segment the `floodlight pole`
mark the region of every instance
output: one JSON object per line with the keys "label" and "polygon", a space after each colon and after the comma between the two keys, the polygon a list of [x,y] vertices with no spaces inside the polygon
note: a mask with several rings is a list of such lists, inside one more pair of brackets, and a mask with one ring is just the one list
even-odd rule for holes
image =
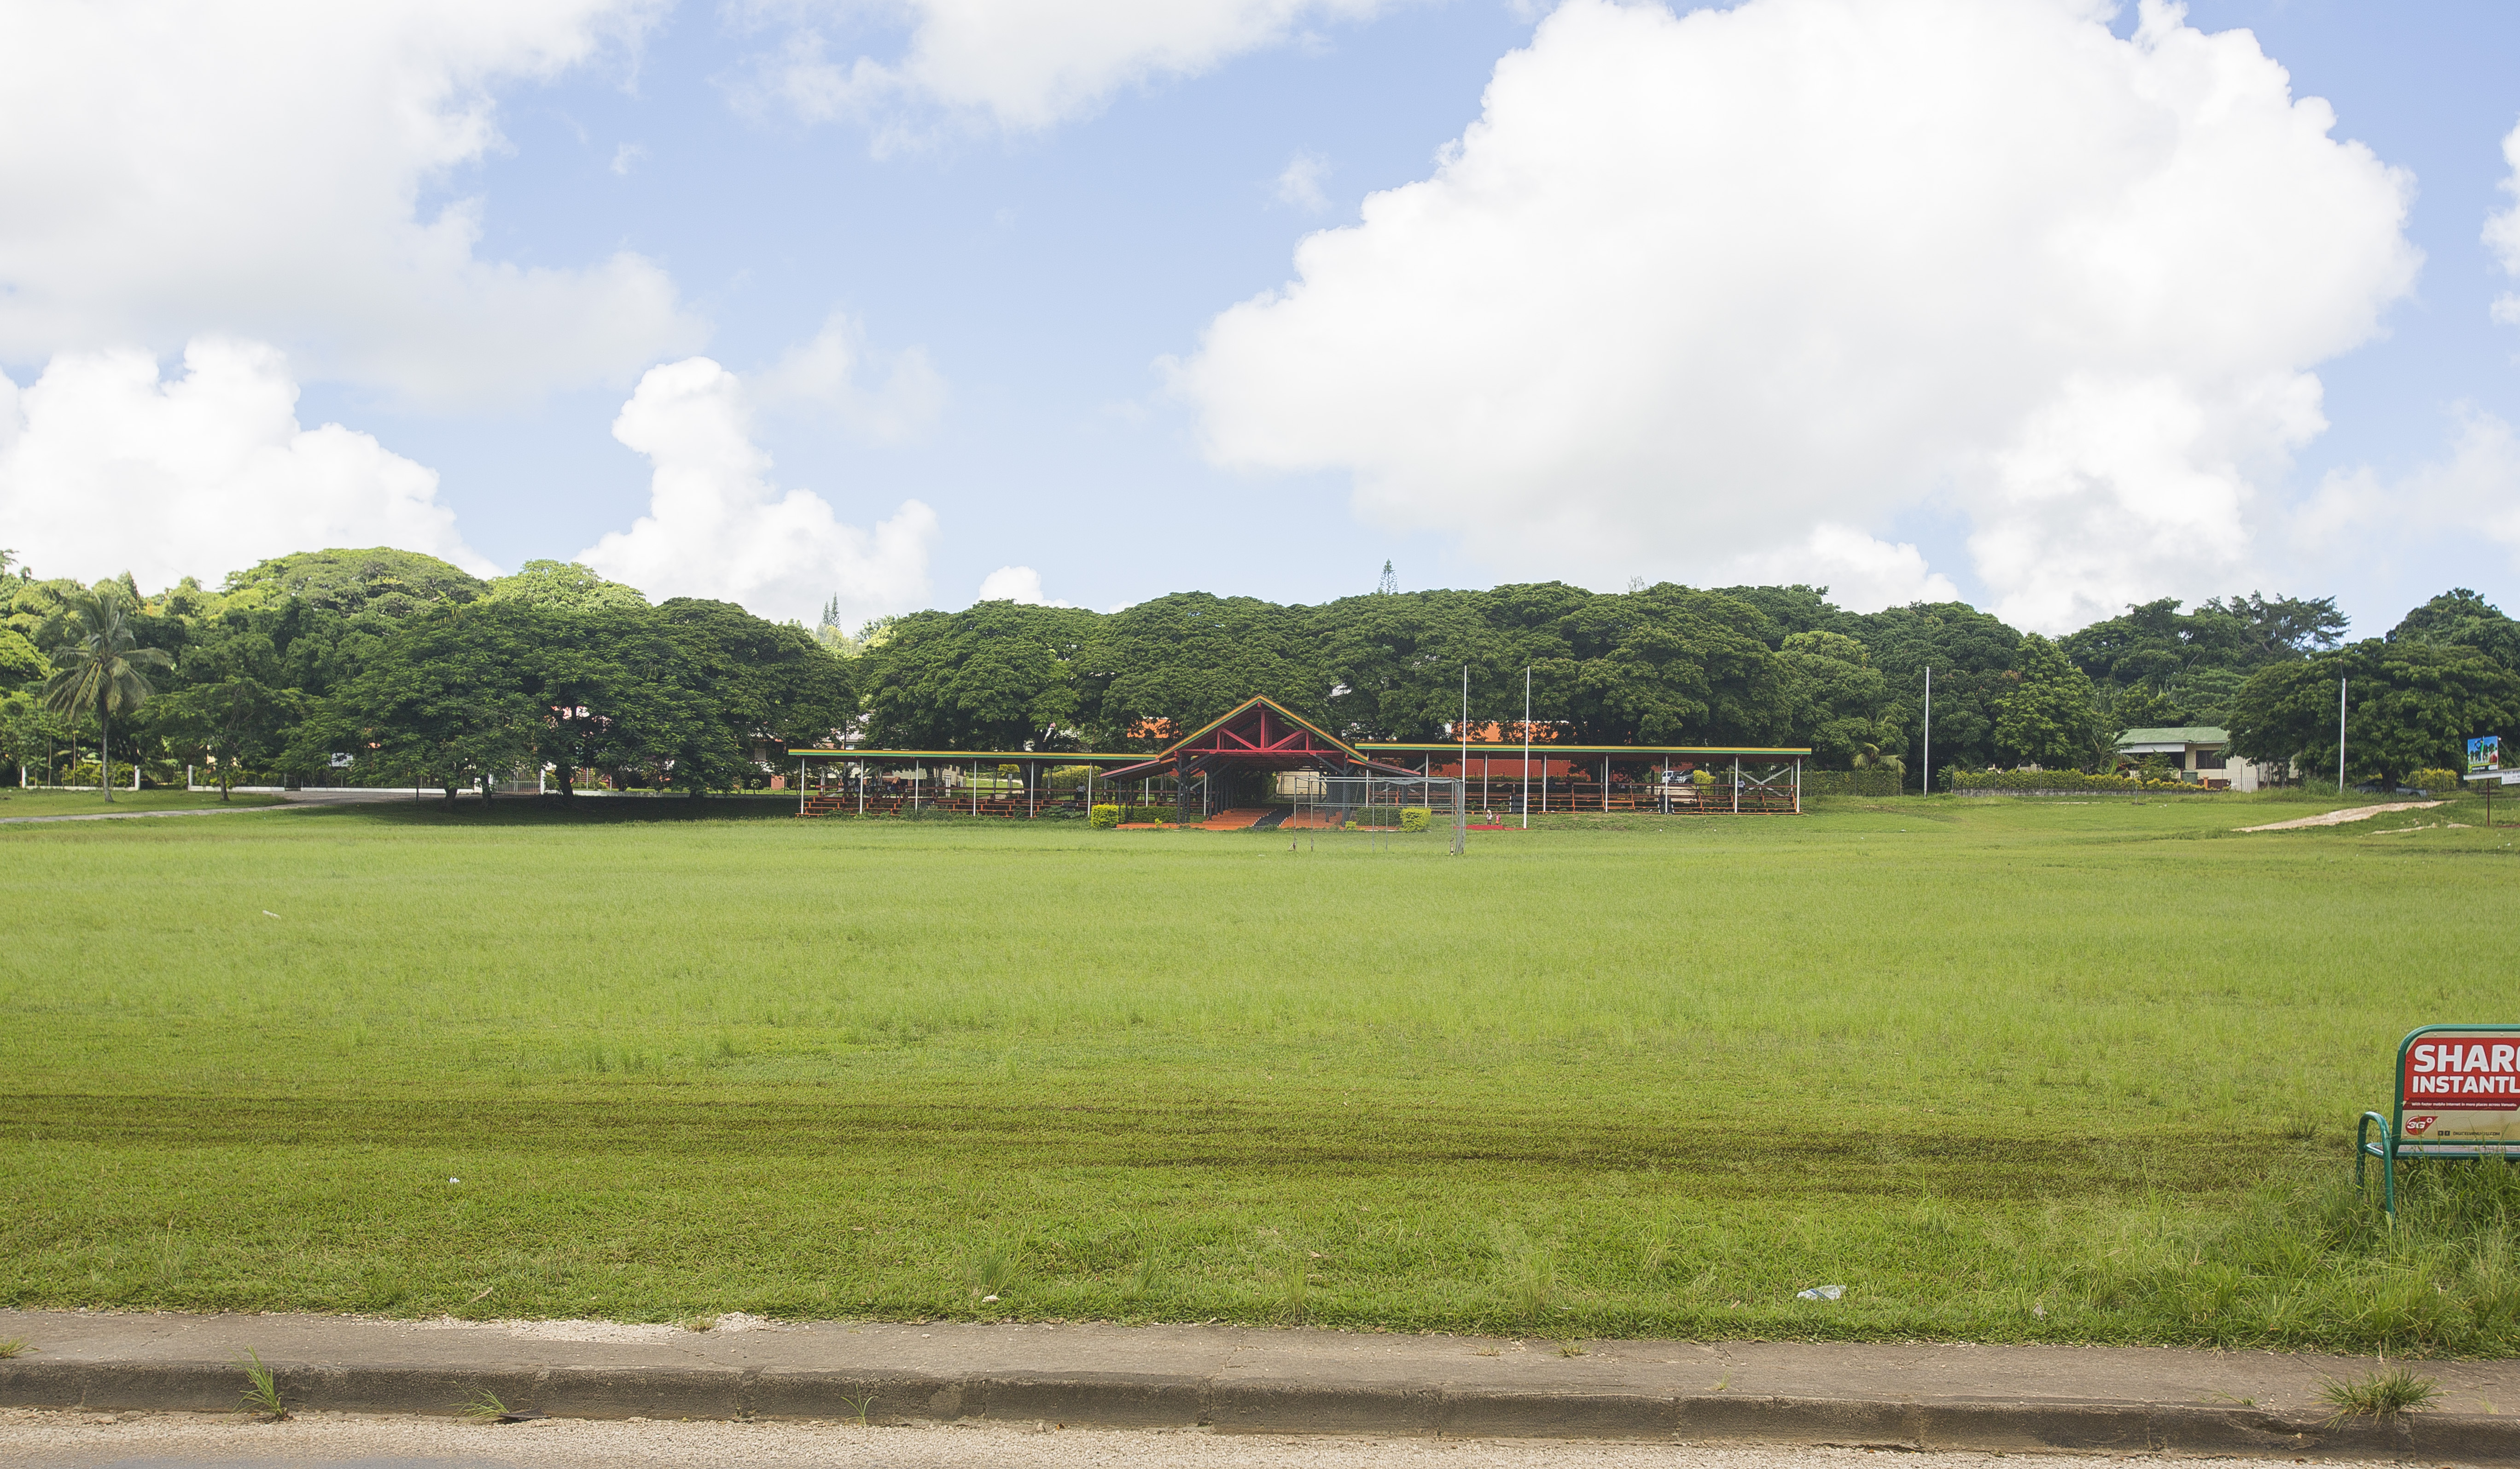
{"label": "floodlight pole", "polygon": [[1525,718],[1523,722],[1523,742],[1520,803],[1522,810],[1521,829],[1529,830],[1530,783],[1531,708],[1531,667],[1526,666],[1526,696]]}
{"label": "floodlight pole", "polygon": [[2340,677],[2339,712],[2339,741],[2338,779],[2340,800],[2345,793],[2346,756],[2346,726],[2348,678]]}
{"label": "floodlight pole", "polygon": [[1456,800],[1456,829],[1452,854],[1463,854],[1465,843],[1466,813],[1466,748],[1467,744],[1469,666],[1464,665],[1462,669],[1462,721],[1460,728],[1461,757],[1455,784]]}
{"label": "floodlight pole", "polygon": [[1931,717],[1931,667],[1927,665],[1924,671],[1923,767],[1920,787],[1923,794],[1931,794],[1930,727]]}

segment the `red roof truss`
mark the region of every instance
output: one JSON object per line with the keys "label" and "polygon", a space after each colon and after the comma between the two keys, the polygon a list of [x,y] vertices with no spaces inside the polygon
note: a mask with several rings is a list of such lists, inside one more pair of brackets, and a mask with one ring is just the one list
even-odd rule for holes
{"label": "red roof truss", "polygon": [[1177,760],[1228,762],[1248,767],[1286,769],[1361,763],[1361,757],[1352,749],[1265,700],[1255,699],[1242,705],[1223,718],[1173,746],[1165,755]]}

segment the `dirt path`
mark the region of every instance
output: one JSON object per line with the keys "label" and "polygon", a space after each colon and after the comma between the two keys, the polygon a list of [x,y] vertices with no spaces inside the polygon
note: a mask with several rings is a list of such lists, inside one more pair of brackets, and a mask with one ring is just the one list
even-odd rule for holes
{"label": "dirt path", "polygon": [[2384,803],[2343,808],[2316,815],[2279,822],[2236,829],[2243,832],[2266,832],[2330,826],[2361,820],[2383,813],[2435,807],[2447,803],[2441,801],[2421,801]]}

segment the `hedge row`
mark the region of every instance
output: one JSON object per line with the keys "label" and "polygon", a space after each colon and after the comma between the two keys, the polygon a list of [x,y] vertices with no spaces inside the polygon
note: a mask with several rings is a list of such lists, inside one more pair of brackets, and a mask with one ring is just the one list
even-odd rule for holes
{"label": "hedge row", "polygon": [[1969,771],[1955,768],[1950,772],[1953,791],[2002,791],[2066,794],[2073,793],[2111,793],[2132,794],[2156,793],[2211,794],[2208,788],[2198,783],[2092,774],[2071,771],[2019,770]]}
{"label": "hedge row", "polygon": [[1144,805],[1127,806],[1098,803],[1091,808],[1088,819],[1093,827],[1107,829],[1123,824],[1146,823],[1174,824],[1196,824],[1204,818],[1184,807]]}

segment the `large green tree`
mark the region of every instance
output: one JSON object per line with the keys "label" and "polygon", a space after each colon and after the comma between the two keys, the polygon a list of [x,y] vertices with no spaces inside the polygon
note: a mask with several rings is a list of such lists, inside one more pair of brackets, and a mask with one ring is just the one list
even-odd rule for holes
{"label": "large green tree", "polygon": [[12,690],[30,682],[41,680],[51,672],[49,664],[31,641],[14,629],[0,625],[0,691]]}
{"label": "large green tree", "polygon": [[528,666],[540,658],[539,639],[546,631],[525,608],[448,606],[415,619],[394,632],[325,704],[321,714],[298,725],[291,759],[304,768],[336,751],[350,753],[374,771],[415,784],[436,785],[452,804],[460,788],[478,781],[484,793],[533,757],[550,715]]}
{"label": "large green tree", "polygon": [[1995,737],[1998,750],[2023,762],[2047,768],[2076,768],[2095,762],[2102,726],[2093,682],[2068,661],[2056,644],[2038,634],[2026,634],[2021,640],[2011,674],[2011,686],[1999,701]]}
{"label": "large green tree", "polygon": [[2300,662],[2270,665],[2249,677],[2234,710],[2230,728],[2234,753],[2253,759],[2296,762],[2313,774],[2337,768],[2339,679],[2346,680],[2345,739],[2348,774],[2375,774],[2390,783],[2422,768],[2463,769],[2466,739],[2520,730],[2520,677],[2475,648],[2368,639]]}
{"label": "large green tree", "polygon": [[865,691],[865,743],[876,748],[944,750],[1075,749],[1085,705],[1078,661],[1102,620],[1091,612],[990,600],[957,613],[923,612],[893,620],[854,663]]}
{"label": "large green tree", "polygon": [[1462,716],[1463,668],[1469,668],[1471,716],[1475,722],[1519,720],[1524,652],[1515,638],[1498,635],[1487,595],[1454,590],[1396,594],[1369,594],[1346,598],[1308,610],[1323,675],[1328,680],[1326,726],[1347,738],[1432,741],[1446,738]]}
{"label": "large green tree", "polygon": [[44,706],[39,688],[24,688],[0,696],[0,758],[20,766],[21,780],[31,768],[46,771],[43,783],[50,783],[57,755],[73,739],[69,722]]}
{"label": "large green tree", "polygon": [[652,682],[688,691],[681,718],[658,730],[673,784],[697,798],[706,790],[740,786],[768,763],[784,766],[787,749],[829,744],[854,720],[853,666],[798,625],[771,623],[733,604],[701,599],[671,599],[650,615],[675,656],[675,666],[643,674]]}
{"label": "large green tree", "polygon": [[100,785],[106,801],[112,802],[112,724],[113,715],[140,708],[156,691],[144,669],[172,666],[172,659],[163,649],[141,646],[129,617],[133,609],[122,588],[110,582],[68,596],[63,640],[50,657],[56,670],[43,688],[47,706],[71,719],[93,713],[99,728]]}
{"label": "large green tree", "polygon": [[2474,648],[2505,668],[2520,674],[2520,621],[2513,620],[2472,589],[2456,588],[2432,598],[2409,613],[2386,636],[2387,642]]}
{"label": "large green tree", "polygon": [[285,612],[266,609],[227,609],[195,622],[177,665],[176,681],[151,708],[152,726],[175,749],[209,759],[224,802],[228,800],[240,767],[271,768],[278,763],[309,701],[287,681],[281,648],[272,634],[289,620]]}
{"label": "large green tree", "polygon": [[1791,633],[1783,638],[1778,663],[1792,680],[1792,727],[1798,739],[1812,747],[1815,758],[1823,765],[1853,767],[1861,756],[1868,764],[1881,760],[1883,746],[1896,743],[1900,722],[1892,718],[1887,683],[1862,643],[1841,633],[1816,630]]}
{"label": "large green tree", "polygon": [[295,597],[325,610],[350,615],[373,612],[397,623],[437,606],[465,604],[485,597],[489,587],[480,579],[438,558],[387,547],[301,552],[263,562],[228,577],[223,594],[238,606],[261,606]]}
{"label": "large green tree", "polygon": [[1773,626],[1756,609],[1726,596],[1666,583],[1624,594],[1594,594],[1555,583],[1501,587],[1484,595],[1489,623],[1516,662],[1532,666],[1536,719],[1558,723],[1576,743],[1776,744],[1792,734],[1792,694],[1787,676],[1762,635]]}
{"label": "large green tree", "polygon": [[605,611],[619,612],[645,609],[651,604],[636,588],[607,579],[583,564],[537,560],[525,562],[517,574],[491,580],[484,594],[487,599],[521,601],[547,610],[575,613]]}
{"label": "large green tree", "polygon": [[1313,622],[1303,610],[1241,597],[1222,598],[1203,593],[1178,593],[1141,603],[1097,621],[1092,639],[1076,655],[1082,722],[1098,748],[1153,747],[1218,717],[1252,694],[1266,694],[1305,718],[1328,722],[1332,685]]}
{"label": "large green tree", "polygon": [[2223,724],[2245,677],[2272,663],[2295,662],[2335,646],[2348,622],[2331,598],[2311,599],[2254,594],[2209,599],[2183,614],[2179,600],[2166,598],[2129,607],[2124,615],[2091,624],[2059,640],[2064,653],[2092,679],[2110,708],[2124,691],[2142,688],[2177,710],[2180,723]]}
{"label": "large green tree", "polygon": [[1893,742],[1911,763],[1926,760],[1925,672],[1932,669],[1930,758],[1933,769],[1924,772],[1927,783],[1940,782],[1938,772],[1955,767],[1983,768],[1999,760],[1996,732],[2001,701],[2015,686],[2011,674],[2022,635],[1997,618],[1958,602],[1895,607],[1858,618],[1852,635],[1865,644],[1894,702],[1892,712],[1901,729]]}
{"label": "large green tree", "polygon": [[653,611],[645,608],[556,611],[518,602],[490,601],[472,615],[479,623],[499,628],[502,641],[523,646],[512,674],[541,712],[533,742],[535,753],[548,764],[563,798],[573,797],[579,771],[668,768],[676,753],[686,748],[706,712],[690,680],[690,661]]}
{"label": "large green tree", "polygon": [[[212,604],[215,611],[270,615],[266,626],[280,660],[279,686],[294,691],[312,712],[346,687],[403,627],[422,619],[483,600],[487,587],[479,579],[437,558],[389,548],[304,552],[268,561],[230,576]],[[292,737],[276,758],[284,774],[293,779],[321,767],[324,740]]]}

